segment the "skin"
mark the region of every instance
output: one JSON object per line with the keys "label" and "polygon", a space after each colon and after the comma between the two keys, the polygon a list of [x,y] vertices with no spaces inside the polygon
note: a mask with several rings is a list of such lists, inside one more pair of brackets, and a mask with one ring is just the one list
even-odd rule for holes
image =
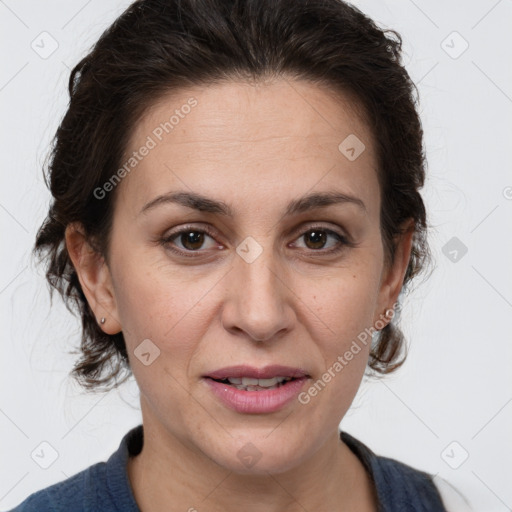
{"label": "skin", "polygon": [[[257,84],[230,82],[175,92],[155,103],[135,127],[126,154],[140,148],[152,131],[191,96],[199,102],[118,186],[108,263],[90,248],[79,225],[70,225],[66,232],[67,247],[91,308],[107,333],[124,333],[133,373],[141,391],[141,406],[145,436],[142,453],[128,462],[128,475],[138,504],[144,512],[197,509],[210,511],[243,510],[289,511],[378,510],[373,489],[361,463],[340,439],[337,430],[359,387],[367,362],[369,347],[364,347],[306,406],[295,400],[272,414],[241,414],[227,408],[209,391],[201,376],[222,367],[245,363],[259,368],[273,363],[305,368],[311,377],[304,390],[324,374],[364,329],[374,325],[396,303],[410,256],[412,229],[398,239],[394,263],[386,266],[380,228],[380,191],[377,179],[375,145],[369,129],[348,96],[336,96],[318,84],[281,78]],[[231,205],[233,217],[197,211],[178,204],[164,203],[141,213],[143,206],[160,195],[178,190],[198,193]],[[283,215],[288,202],[310,193],[335,190],[361,199],[366,209],[351,203],[341,203],[287,217]],[[194,245],[179,235],[166,245],[158,240],[191,223],[190,232],[210,226],[213,233]],[[355,161],[349,161],[337,147],[350,134],[355,134],[367,147]],[[249,264],[236,253],[237,246],[249,235],[263,248],[259,257]],[[150,339],[161,354],[147,367],[133,355],[143,339]],[[307,234],[309,229],[320,226],[347,237],[351,245],[343,245],[329,233],[323,245]],[[249,442],[262,454],[256,465],[246,468],[236,453]],[[178,256],[168,247],[195,252],[195,257]],[[328,255],[327,250],[339,246],[340,252]]]}

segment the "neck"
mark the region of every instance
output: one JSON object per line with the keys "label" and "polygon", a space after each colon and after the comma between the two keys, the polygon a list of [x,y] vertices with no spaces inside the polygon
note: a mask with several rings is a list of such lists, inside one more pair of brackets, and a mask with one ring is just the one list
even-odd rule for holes
{"label": "neck", "polygon": [[144,443],[141,453],[135,457],[130,457],[128,463],[128,475],[138,506],[142,512],[168,512],[170,503],[174,510],[221,512],[240,509],[249,512],[265,510],[269,512],[302,512],[306,510],[355,510],[366,512],[377,510],[376,498],[369,478],[360,461],[340,439],[338,431],[334,431],[314,455],[299,465],[283,473],[245,474],[236,473],[219,465],[202,453],[195,451],[161,427],[151,423],[144,427]]}

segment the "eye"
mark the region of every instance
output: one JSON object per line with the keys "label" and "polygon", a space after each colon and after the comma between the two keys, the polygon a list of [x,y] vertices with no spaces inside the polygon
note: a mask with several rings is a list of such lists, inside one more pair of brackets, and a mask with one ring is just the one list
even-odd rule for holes
{"label": "eye", "polygon": [[318,226],[317,227],[313,227],[302,233],[297,240],[304,240],[304,244],[301,246],[294,243],[293,246],[303,247],[307,249],[311,249],[313,251],[328,253],[334,253],[340,251],[346,246],[350,245],[348,240],[345,236],[324,227]]}
{"label": "eye", "polygon": [[[167,235],[160,240],[160,243],[167,249],[181,256],[192,257],[200,256],[205,250],[214,248],[223,249],[222,245],[215,241],[213,233],[209,229],[203,228],[197,228],[190,226],[186,226]],[[333,254],[341,251],[347,246],[351,246],[351,244],[345,236],[330,229],[320,226],[310,228],[302,233],[296,240],[302,240],[305,242],[301,245],[296,242],[290,244],[294,247],[302,248],[322,254]]]}
{"label": "eye", "polygon": [[[168,235],[161,239],[161,244],[173,252],[186,256],[195,256],[192,253],[216,247],[224,248],[216,242],[209,230],[190,227],[185,227]],[[211,240],[210,244],[205,246],[204,244],[208,239]]]}

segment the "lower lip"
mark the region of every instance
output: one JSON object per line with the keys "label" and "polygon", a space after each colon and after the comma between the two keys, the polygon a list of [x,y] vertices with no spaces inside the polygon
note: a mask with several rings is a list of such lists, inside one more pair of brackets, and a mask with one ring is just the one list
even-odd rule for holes
{"label": "lower lip", "polygon": [[240,413],[271,413],[277,411],[282,408],[296,397],[299,393],[307,379],[305,376],[301,378],[292,380],[274,389],[255,391],[248,391],[240,390],[233,386],[216,381],[210,378],[205,378],[206,382],[215,395],[228,407]]}

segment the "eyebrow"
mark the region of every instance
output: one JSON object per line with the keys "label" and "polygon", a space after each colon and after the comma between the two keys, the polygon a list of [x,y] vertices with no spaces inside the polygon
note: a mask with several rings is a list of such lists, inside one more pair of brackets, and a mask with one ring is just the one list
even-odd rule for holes
{"label": "eyebrow", "polygon": [[[159,196],[144,205],[140,213],[145,213],[149,210],[164,204],[177,204],[200,211],[230,217],[234,216],[233,210],[229,205],[222,201],[212,199],[197,193],[181,191],[164,194]],[[331,192],[317,193],[313,193],[294,200],[290,201],[286,208],[284,216],[290,216],[299,214],[314,209],[327,207],[332,205],[343,204],[353,204],[359,207],[362,211],[367,212],[366,206],[362,200],[354,196],[339,192],[333,191]]]}

